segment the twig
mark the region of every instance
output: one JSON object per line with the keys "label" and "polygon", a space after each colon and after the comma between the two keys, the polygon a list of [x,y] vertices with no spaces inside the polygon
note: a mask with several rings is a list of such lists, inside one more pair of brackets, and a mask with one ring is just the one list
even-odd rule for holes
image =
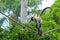
{"label": "twig", "polygon": [[45,34],[53,31],[57,31],[55,30],[60,29],[60,26],[59,28],[55,28],[51,30],[47,31],[42,34]]}
{"label": "twig", "polygon": [[33,30],[34,29],[30,27],[25,25],[25,26],[22,25],[10,17],[4,14],[4,13],[0,13],[7,17],[18,25],[23,27],[27,27],[27,28],[35,33],[36,33],[35,29]]}
{"label": "twig", "polygon": [[[32,30],[34,29],[26,25],[24,26],[19,23],[18,22],[14,20],[10,17],[2,13],[4,15],[14,22],[18,25],[23,27],[27,27],[28,29],[32,31],[36,34],[39,34],[34,30],[36,29]],[[59,28],[55,28],[51,30],[44,32],[43,35],[56,30],[60,28],[59,26]]]}

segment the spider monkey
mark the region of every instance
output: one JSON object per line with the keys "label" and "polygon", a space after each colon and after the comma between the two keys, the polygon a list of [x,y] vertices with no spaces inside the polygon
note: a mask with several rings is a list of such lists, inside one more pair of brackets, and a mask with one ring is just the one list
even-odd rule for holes
{"label": "spider monkey", "polygon": [[51,7],[47,7],[43,9],[39,16],[35,16],[31,17],[31,21],[37,22],[36,23],[36,27],[38,30],[38,34],[41,35],[42,35],[43,31],[42,33],[42,21],[41,17],[45,10],[48,9],[53,9]]}

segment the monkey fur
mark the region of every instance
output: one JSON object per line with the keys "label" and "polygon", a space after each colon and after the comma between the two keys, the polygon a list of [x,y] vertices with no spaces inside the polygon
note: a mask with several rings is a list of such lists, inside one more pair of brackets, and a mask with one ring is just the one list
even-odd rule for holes
{"label": "monkey fur", "polygon": [[45,8],[44,8],[39,16],[35,16],[31,17],[31,21],[37,22],[36,23],[36,27],[38,30],[38,34],[41,35],[42,35],[43,31],[42,33],[42,21],[41,17],[45,10],[47,9],[51,9],[51,7],[47,7]]}

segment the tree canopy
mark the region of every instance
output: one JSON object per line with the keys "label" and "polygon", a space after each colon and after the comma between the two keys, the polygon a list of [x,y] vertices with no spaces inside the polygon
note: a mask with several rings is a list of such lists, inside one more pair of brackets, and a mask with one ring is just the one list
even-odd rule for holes
{"label": "tree canopy", "polygon": [[[44,13],[46,13],[42,16],[42,29],[43,29],[43,33],[45,33],[41,36],[37,34],[37,30],[36,27],[35,27],[36,25],[35,25],[36,23],[35,22],[31,22],[27,24],[24,24],[24,23],[20,23],[17,21],[17,25],[16,22],[15,22],[9,19],[10,22],[11,23],[10,26],[8,27],[8,30],[1,28],[1,26],[6,18],[4,17],[4,18],[0,19],[0,40],[60,40],[60,0],[56,0],[54,4],[51,7],[52,8],[52,11],[50,12],[46,10]],[[8,13],[10,13],[10,11],[12,11],[14,15],[17,15],[13,17],[13,16],[11,18],[14,19],[16,17],[20,16],[20,9],[21,9],[21,0],[0,0],[0,15],[1,13],[5,13],[8,10]],[[37,14],[38,15],[40,14],[40,10],[36,10],[36,8],[38,4],[41,4],[41,2],[42,0],[28,0],[28,5],[29,7],[35,7],[35,9],[32,10],[30,13]],[[9,16],[9,15],[8,15]],[[9,18],[9,17],[8,17]],[[15,20],[16,20],[16,19]]]}

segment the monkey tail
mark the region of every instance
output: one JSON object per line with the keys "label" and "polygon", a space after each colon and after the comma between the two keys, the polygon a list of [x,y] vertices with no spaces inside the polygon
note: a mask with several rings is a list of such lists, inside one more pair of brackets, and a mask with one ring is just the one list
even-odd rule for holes
{"label": "monkey tail", "polygon": [[42,15],[46,9],[48,9],[52,10],[52,8],[51,7],[47,7],[43,9],[40,15],[41,17]]}

